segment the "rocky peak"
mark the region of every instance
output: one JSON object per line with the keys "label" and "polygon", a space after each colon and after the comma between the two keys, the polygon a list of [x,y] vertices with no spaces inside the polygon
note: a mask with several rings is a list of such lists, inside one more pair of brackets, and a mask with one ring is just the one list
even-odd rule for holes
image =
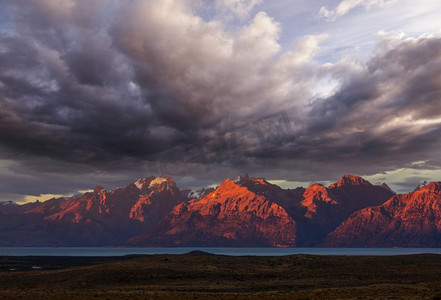
{"label": "rocky peak", "polygon": [[212,188],[200,188],[202,189],[194,190],[188,190],[180,191],[189,199],[200,199],[206,195],[213,192],[216,189]]}
{"label": "rocky peak", "polygon": [[149,186],[152,180],[154,180],[154,177],[150,176],[152,177],[145,177],[141,178],[134,182],[134,184],[138,189],[142,191],[146,190]]}
{"label": "rocky peak", "polygon": [[228,178],[222,182],[219,186],[214,192],[217,193],[221,192],[228,193],[234,193],[242,191],[243,192],[249,192],[259,194],[264,190],[267,190],[273,186],[269,183],[263,178],[258,178],[250,177],[246,174],[245,176],[240,176],[233,180]]}
{"label": "rocky peak", "polygon": [[428,184],[426,184],[416,191],[419,191],[425,193],[434,193],[438,194],[441,193],[441,182],[432,182]]}
{"label": "rocky peak", "polygon": [[[265,180],[265,178],[259,178],[251,177],[247,174],[244,176],[240,176],[236,178],[236,179],[232,181],[238,186],[247,188],[250,191],[257,194],[271,197],[271,195],[273,196],[276,194],[280,194],[282,190],[281,188],[270,183]],[[280,196],[282,195],[277,195]]]}
{"label": "rocky peak", "polygon": [[426,186],[427,185],[427,181],[423,180],[424,181],[420,181],[420,182],[416,188],[413,190],[415,191],[419,190]]}
{"label": "rocky peak", "polygon": [[348,174],[346,174],[335,183],[330,185],[329,187],[332,188],[346,186],[351,186],[368,185],[372,185],[368,181],[359,176],[352,175]]}
{"label": "rocky peak", "polygon": [[0,201],[0,206],[19,206],[16,202],[12,201]]}
{"label": "rocky peak", "polygon": [[395,195],[381,205],[377,206],[371,206],[355,212],[328,235],[323,245],[335,247],[433,247],[439,247],[441,244],[440,234],[441,230],[441,182],[433,182],[412,193]]}
{"label": "rocky peak", "polygon": [[317,211],[317,205],[324,204],[324,203],[328,204],[333,205],[339,204],[329,193],[328,189],[324,186],[320,184],[313,184],[308,187],[303,194],[303,200],[301,203],[301,205],[307,208],[307,213],[304,215],[308,218],[311,218]]}
{"label": "rocky peak", "polygon": [[0,201],[0,214],[4,214],[17,213],[20,209],[21,205],[20,205],[13,201]]}
{"label": "rocky peak", "polygon": [[239,176],[235,179],[233,181],[239,185],[241,186],[254,185],[260,184],[261,185],[268,185],[269,183],[263,177],[261,178],[250,177],[248,174],[243,175],[245,176]]}
{"label": "rocky peak", "polygon": [[161,175],[151,180],[147,188],[153,192],[160,192],[167,191],[173,194],[174,193],[179,190],[178,189],[176,184],[173,180],[172,177],[161,174]]}
{"label": "rocky peak", "polygon": [[395,195],[396,194],[386,183],[382,182],[378,182],[374,185],[380,187],[390,192],[391,192]]}
{"label": "rocky peak", "polygon": [[237,182],[254,182],[248,178],[242,177],[238,180],[225,179],[216,190],[206,195],[199,200],[195,199],[181,203],[175,206],[172,212],[152,230],[130,240],[129,245],[144,246],[152,246],[165,245],[169,246],[214,245],[234,246],[239,245],[255,246],[259,245],[284,247],[296,245],[296,223],[288,214],[285,209],[262,195],[258,195],[245,186],[241,186]]}
{"label": "rocky peak", "polygon": [[104,187],[103,187],[99,185],[97,185],[96,187],[95,185],[94,192],[94,193],[98,193],[97,194],[101,193],[101,191],[105,190]]}
{"label": "rocky peak", "polygon": [[249,181],[250,179],[249,175],[247,174],[243,175],[243,176],[241,175],[237,176],[233,181],[238,184],[245,183]]}
{"label": "rocky peak", "polygon": [[301,203],[304,205],[304,203],[315,202],[317,201],[329,203],[336,204],[337,202],[331,198],[329,193],[326,187],[320,184],[311,184],[305,191],[303,195],[305,200]]}
{"label": "rocky peak", "polygon": [[397,194],[385,183],[380,183],[377,185],[393,193],[393,194]]}
{"label": "rocky peak", "polygon": [[214,198],[216,194],[223,193],[233,193],[237,191],[239,189],[247,190],[246,187],[243,187],[238,184],[235,179],[234,181],[228,178],[227,178],[214,190],[211,196]]}

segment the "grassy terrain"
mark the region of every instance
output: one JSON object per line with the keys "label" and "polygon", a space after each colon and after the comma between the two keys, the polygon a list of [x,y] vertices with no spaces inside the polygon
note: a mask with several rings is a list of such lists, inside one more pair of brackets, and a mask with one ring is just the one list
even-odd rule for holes
{"label": "grassy terrain", "polygon": [[329,256],[295,255],[279,257],[232,257],[196,253],[184,255],[160,255],[105,258],[15,257],[0,257],[0,299],[163,299],[290,299],[294,298],[307,299],[351,298],[356,299],[441,299],[441,255],[432,254],[399,256]]}

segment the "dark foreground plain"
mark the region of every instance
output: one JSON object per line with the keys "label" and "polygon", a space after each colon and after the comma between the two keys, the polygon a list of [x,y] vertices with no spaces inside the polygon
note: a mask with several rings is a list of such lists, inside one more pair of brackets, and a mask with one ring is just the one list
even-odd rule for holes
{"label": "dark foreground plain", "polygon": [[391,299],[441,299],[441,255],[428,254],[393,256],[330,256],[296,255],[277,257],[257,257],[249,256],[237,257],[214,255],[198,252],[182,255],[162,255],[111,257],[0,257],[0,299],[208,299]]}

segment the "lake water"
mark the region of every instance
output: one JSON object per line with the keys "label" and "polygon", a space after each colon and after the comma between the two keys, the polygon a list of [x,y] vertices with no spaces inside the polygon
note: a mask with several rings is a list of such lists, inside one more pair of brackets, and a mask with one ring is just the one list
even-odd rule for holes
{"label": "lake water", "polygon": [[144,254],[148,255],[155,254],[184,254],[193,251],[201,251],[216,254],[235,256],[244,256],[248,255],[255,256],[277,256],[297,254],[330,255],[348,255],[352,256],[367,255],[401,255],[431,253],[436,254],[441,254],[441,248],[206,248],[202,247],[188,248],[118,248],[96,247],[59,247],[55,248],[49,247],[0,247],[0,256],[121,256],[135,254]]}

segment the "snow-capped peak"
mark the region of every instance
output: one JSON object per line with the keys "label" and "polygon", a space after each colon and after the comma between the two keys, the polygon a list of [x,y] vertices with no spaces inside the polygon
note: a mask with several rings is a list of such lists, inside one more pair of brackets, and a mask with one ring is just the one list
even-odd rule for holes
{"label": "snow-capped peak", "polygon": [[176,185],[171,177],[164,175],[161,174],[160,176],[153,179],[150,183],[148,187],[150,190],[155,191],[165,191],[163,190],[169,191],[173,191],[177,188]]}
{"label": "snow-capped peak", "polygon": [[13,201],[0,201],[0,205],[5,206],[18,206],[18,204]]}
{"label": "snow-capped peak", "polygon": [[143,178],[138,179],[135,183],[134,183],[137,188],[141,190],[143,186]]}
{"label": "snow-capped peak", "polygon": [[427,185],[427,181],[426,180],[422,180],[422,182],[421,180],[419,184],[415,189],[415,191],[419,190],[426,186]]}
{"label": "snow-capped peak", "polygon": [[167,182],[168,185],[168,182],[166,178],[159,176],[161,177],[158,177],[154,179],[150,182],[149,187],[150,188],[156,185],[160,185],[165,182]]}
{"label": "snow-capped peak", "polygon": [[185,190],[187,198],[192,199],[198,199],[198,200],[202,198],[208,194],[213,192],[216,189],[212,188],[200,188],[202,189],[194,190]]}
{"label": "snow-capped peak", "polygon": [[243,175],[245,176],[238,176],[233,180],[234,182],[240,184],[238,183],[246,182],[250,180],[250,178],[248,174]]}
{"label": "snow-capped peak", "polygon": [[188,198],[193,199],[200,199],[201,194],[202,190],[191,190],[188,194]]}
{"label": "snow-capped peak", "polygon": [[138,189],[142,191],[142,190],[146,189],[154,178],[155,177],[143,177],[139,179],[133,184],[138,188]]}

